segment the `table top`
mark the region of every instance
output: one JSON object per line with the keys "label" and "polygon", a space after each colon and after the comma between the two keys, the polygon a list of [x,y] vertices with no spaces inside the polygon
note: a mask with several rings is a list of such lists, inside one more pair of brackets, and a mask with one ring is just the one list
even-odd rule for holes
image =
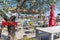
{"label": "table top", "polygon": [[60,33],[60,26],[54,26],[52,27],[48,27],[44,28],[38,27],[36,29],[44,32],[51,33]]}

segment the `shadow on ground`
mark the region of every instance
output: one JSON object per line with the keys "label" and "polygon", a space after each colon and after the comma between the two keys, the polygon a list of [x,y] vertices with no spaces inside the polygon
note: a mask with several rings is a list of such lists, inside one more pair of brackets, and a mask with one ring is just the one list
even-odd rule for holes
{"label": "shadow on ground", "polygon": [[[41,34],[39,34],[37,38],[39,40],[49,40],[50,35],[45,33]],[[54,39],[60,38],[59,37],[59,36],[54,35]]]}
{"label": "shadow on ground", "polygon": [[8,36],[4,35],[1,35],[1,36],[0,40],[7,40]]}

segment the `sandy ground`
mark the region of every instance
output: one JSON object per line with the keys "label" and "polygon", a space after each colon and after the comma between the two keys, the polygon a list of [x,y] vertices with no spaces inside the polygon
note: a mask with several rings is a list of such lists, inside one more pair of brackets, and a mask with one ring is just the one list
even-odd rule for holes
{"label": "sandy ground", "polygon": [[[17,39],[19,39],[23,38],[23,35],[27,35],[30,39],[30,37],[35,37],[35,34],[30,34],[32,33],[26,34],[23,32],[26,31],[22,29],[22,30],[17,31],[16,34]],[[1,40],[2,37],[2,39],[3,40],[3,39],[6,40],[8,37],[8,32],[7,31],[3,31],[2,34],[2,36],[0,39]]]}

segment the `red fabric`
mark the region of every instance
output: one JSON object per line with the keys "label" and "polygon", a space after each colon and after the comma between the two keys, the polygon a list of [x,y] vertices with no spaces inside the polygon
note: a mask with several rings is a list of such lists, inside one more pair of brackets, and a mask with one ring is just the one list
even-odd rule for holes
{"label": "red fabric", "polygon": [[5,26],[7,25],[7,22],[6,21],[2,21],[2,25]]}
{"label": "red fabric", "polygon": [[49,22],[49,27],[56,26],[56,21],[54,19],[50,19]]}
{"label": "red fabric", "polygon": [[10,21],[6,23],[8,24],[6,25],[13,26],[17,26],[17,22],[14,22]]}
{"label": "red fabric", "polygon": [[51,9],[50,12],[50,18],[49,23],[49,27],[56,26],[56,23],[54,15],[54,5],[52,4],[50,8]]}
{"label": "red fabric", "polygon": [[3,21],[2,20],[2,25],[4,26],[8,25],[6,26],[17,26],[17,22],[7,21],[9,22]]}

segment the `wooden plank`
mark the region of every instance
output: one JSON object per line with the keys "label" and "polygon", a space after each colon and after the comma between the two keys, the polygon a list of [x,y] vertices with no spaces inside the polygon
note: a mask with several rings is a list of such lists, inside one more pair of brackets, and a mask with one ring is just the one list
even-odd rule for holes
{"label": "wooden plank", "polygon": [[60,38],[56,38],[58,39],[54,39],[56,40],[60,40]]}

